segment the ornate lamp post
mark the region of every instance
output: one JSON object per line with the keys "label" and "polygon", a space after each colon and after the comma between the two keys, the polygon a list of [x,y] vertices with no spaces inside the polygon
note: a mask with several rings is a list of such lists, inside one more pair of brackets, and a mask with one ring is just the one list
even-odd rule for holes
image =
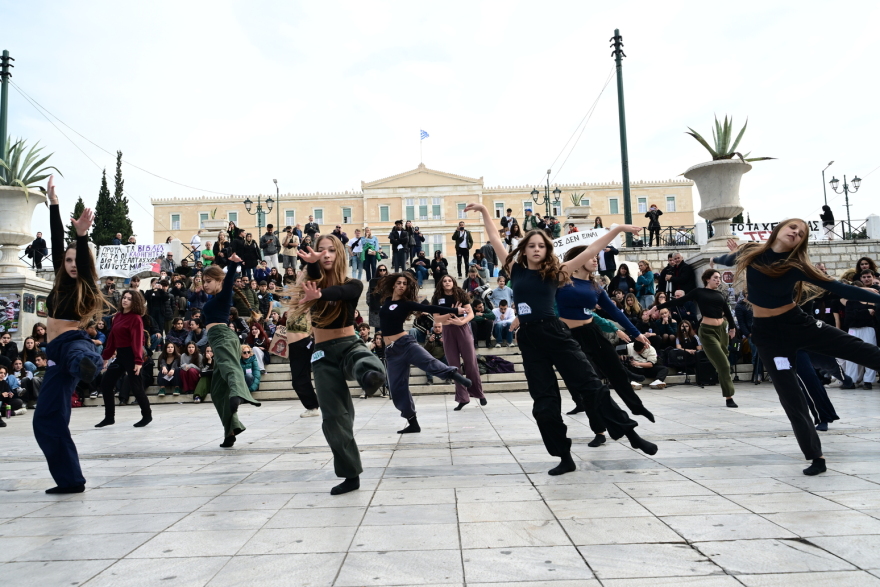
{"label": "ornate lamp post", "polygon": [[[258,241],[263,224],[263,211],[260,194],[259,194],[255,212],[251,212],[254,203],[248,198],[243,202],[246,208],[246,211],[251,215],[257,215]],[[266,201],[268,212],[271,212],[275,201],[270,197]]]}
{"label": "ornate lamp post", "polygon": [[280,190],[278,184],[278,179],[273,179],[276,189],[276,202],[278,205],[276,209],[276,228],[279,232],[281,230],[280,221]]}
{"label": "ornate lamp post", "polygon": [[[551,170],[548,168],[546,184],[544,187],[544,195],[540,202],[538,198],[540,193],[536,187],[530,194],[536,205],[545,205],[545,218],[551,216],[550,203],[550,176]],[[553,205],[557,206],[561,203],[559,199],[562,192],[557,186],[552,192],[554,198]]]}
{"label": "ornate lamp post", "polygon": [[[852,188],[848,183],[845,175],[844,174],[843,188],[842,192],[837,189],[840,182],[834,176],[829,183],[831,186],[833,191],[838,194],[843,193],[845,194],[845,205],[847,209],[847,215],[848,233],[852,239],[852,229],[850,215],[850,205],[848,197],[849,193],[856,193],[860,186],[861,179],[855,176],[852,181]],[[843,238],[846,239],[846,234]]]}

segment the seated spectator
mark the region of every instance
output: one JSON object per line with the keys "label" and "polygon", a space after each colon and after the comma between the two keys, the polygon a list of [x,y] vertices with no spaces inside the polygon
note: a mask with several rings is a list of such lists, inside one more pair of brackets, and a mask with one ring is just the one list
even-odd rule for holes
{"label": "seated spectator", "polygon": [[167,342],[164,347],[163,351],[160,355],[158,363],[159,367],[159,374],[157,381],[159,388],[158,396],[165,396],[166,392],[171,393],[175,396],[180,396],[180,356],[177,345],[172,342]]}
{"label": "seated spectator", "polygon": [[489,298],[493,304],[497,307],[503,299],[506,301],[511,308],[513,305],[513,296],[512,289],[507,286],[507,279],[503,276],[499,276],[497,280],[498,286],[490,291]]}
{"label": "seated spectator", "polygon": [[191,311],[195,309],[202,309],[209,298],[203,288],[203,281],[201,275],[194,277],[191,285],[189,289],[186,293],[188,303],[188,307]]}
{"label": "seated spectator", "polygon": [[20,396],[25,403],[28,409],[35,409],[42,383],[47,367],[47,357],[41,350],[36,356],[34,361],[36,368],[31,377],[22,381],[20,386],[22,389]]}
{"label": "seated spectator", "polygon": [[430,261],[425,257],[425,252],[420,250],[417,256],[412,260],[411,267],[415,273],[419,289],[421,288],[425,279],[427,279],[430,267]]}
{"label": "seated spectator", "polygon": [[363,324],[364,322],[362,317],[358,309],[354,309],[354,324],[355,328],[356,328]]}
{"label": "seated spectator", "polygon": [[631,321],[637,320],[640,316],[642,312],[642,308],[638,301],[636,296],[633,292],[625,294],[623,311],[624,315]]}
{"label": "seated spectator", "polygon": [[260,384],[261,374],[257,360],[250,345],[245,344],[241,346],[241,364],[244,374],[246,383],[250,391],[254,392],[258,390]]}
{"label": "seated spectator", "polygon": [[267,278],[270,288],[272,283],[274,283],[276,288],[279,289],[283,287],[283,276],[279,273],[277,268],[271,267],[269,271]]}
{"label": "seated spectator", "polygon": [[254,279],[259,283],[264,281],[268,281],[269,271],[268,264],[266,260],[262,260],[259,265],[254,271]]}
{"label": "seated spectator", "polygon": [[247,324],[244,319],[240,317],[237,308],[233,306],[230,309],[229,327],[235,331],[241,343],[245,342],[250,332]]}
{"label": "seated spectator", "polygon": [[482,252],[478,250],[474,254],[473,258],[471,262],[471,267],[476,267],[478,275],[484,280],[488,279],[490,276],[488,272],[488,262],[484,257]]}
{"label": "seated spectator", "polygon": [[166,336],[166,342],[171,342],[175,344],[180,351],[184,348],[189,332],[184,327],[184,322],[182,318],[177,318],[172,321],[171,329]]}
{"label": "seated spectator", "polygon": [[369,347],[369,345],[372,341],[370,335],[371,327],[367,324],[363,323],[358,326],[357,331],[358,335],[362,342]]}
{"label": "seated spectator", "polygon": [[384,339],[382,335],[381,331],[376,331],[374,335],[373,340],[370,346],[370,350],[380,359],[384,362],[385,360],[385,350]]}
{"label": "seated spectator", "polygon": [[[5,366],[0,365],[0,405],[9,405],[12,415],[21,415],[25,413],[24,402],[19,398],[17,382],[11,379]],[[5,410],[0,409],[0,427],[5,427],[6,424],[2,418],[7,415]]]}
{"label": "seated spectator", "polygon": [[427,334],[431,331],[434,323],[433,315],[429,313],[417,313],[413,323],[413,327],[409,332],[410,335],[414,337],[419,344],[423,344],[425,342]]}
{"label": "seated spectator", "polygon": [[88,326],[86,329],[86,333],[90,338],[92,343],[96,346],[96,350],[100,353],[103,349],[103,345],[106,340],[106,338],[103,334],[98,332],[95,326]]}
{"label": "seated spectator", "polygon": [[200,318],[190,318],[188,332],[185,340],[185,344],[194,343],[199,348],[199,352],[203,354],[205,349],[208,345],[207,330],[203,328],[202,322]]}
{"label": "seated spectator", "polygon": [[[697,307],[693,302],[689,301],[682,305],[674,308],[669,308],[673,311],[672,315],[673,319],[679,322],[686,320],[691,322],[692,325],[698,325],[699,321],[697,313]],[[686,293],[682,290],[678,290],[674,292],[674,298],[682,298]]]}
{"label": "seated spectator", "polygon": [[677,332],[677,322],[671,318],[671,314],[666,307],[660,311],[660,318],[651,322],[651,327],[657,336],[657,341],[656,348],[668,348],[674,346]]}
{"label": "seated spectator", "polygon": [[33,337],[27,337],[24,342],[24,347],[18,357],[22,359],[24,366],[28,371],[33,372],[36,370],[36,357],[41,351],[36,345],[36,343]]}
{"label": "seated spectator", "polygon": [[513,345],[513,334],[509,329],[515,318],[515,315],[512,309],[508,305],[506,300],[502,300],[498,308],[493,309],[494,319],[494,334],[496,341],[495,347],[505,346],[506,347]]}
{"label": "seated spectator", "polygon": [[484,281],[479,275],[476,266],[472,266],[468,269],[468,273],[465,279],[462,288],[469,293],[473,293],[477,289],[484,285]]}
{"label": "seated spectator", "polygon": [[268,316],[272,306],[273,297],[268,290],[268,282],[265,280],[261,280],[258,285],[258,289],[256,293],[258,310],[263,317]]}
{"label": "seated spectator", "polygon": [[479,341],[485,341],[486,348],[492,348],[491,340],[495,316],[492,311],[485,310],[485,305],[482,300],[478,299],[471,303],[474,314],[474,318],[470,322],[475,348],[479,348]]}
{"label": "seated spectator", "polygon": [[621,263],[618,267],[616,275],[611,278],[609,285],[609,291],[620,290],[625,295],[631,292],[636,293],[636,283],[629,271],[627,263]]}
{"label": "seated spectator", "polygon": [[293,266],[288,266],[285,270],[282,283],[284,287],[291,286],[295,284],[297,278],[295,270]]}
{"label": "seated spectator", "polygon": [[619,309],[624,310],[625,295],[622,291],[618,289],[614,289],[609,285],[608,289],[612,292],[611,297],[615,304]]}
{"label": "seated spectator", "polygon": [[637,340],[627,345],[628,361],[628,367],[633,373],[655,379],[649,386],[653,389],[662,389],[666,387],[665,380],[669,371],[666,367],[657,364],[657,354],[655,349],[649,345],[645,345],[642,341]]}
{"label": "seated spectator", "polygon": [[698,335],[697,335],[691,322],[687,320],[683,320],[679,325],[676,338],[676,348],[684,351],[689,354],[694,355],[702,349]]}
{"label": "seated spectator", "polygon": [[37,322],[32,329],[32,337],[34,340],[38,349],[45,353],[47,345],[48,345],[46,331],[47,333],[46,324]]}
{"label": "seated spectator", "polygon": [[[442,338],[442,331],[443,327],[441,323],[435,323],[427,336],[423,346],[431,356],[445,364],[448,364],[445,355]],[[433,385],[433,377],[431,373],[426,372],[427,385]]]}
{"label": "seated spectator", "polygon": [[190,342],[185,345],[185,351],[180,357],[180,377],[181,387],[184,394],[193,393],[197,387],[200,376],[201,364],[201,355],[195,343]]}
{"label": "seated spectator", "polygon": [[202,403],[210,391],[214,366],[214,355],[210,346],[206,346],[202,359],[202,364],[200,370],[200,376],[193,395],[193,403]]}
{"label": "seated spectator", "polygon": [[261,325],[255,322],[250,325],[250,333],[246,341],[246,345],[250,346],[257,361],[261,373],[266,371],[265,366],[271,362],[271,356],[268,351],[271,341]]}
{"label": "seated spectator", "polygon": [[11,368],[14,360],[18,358],[19,352],[16,342],[12,342],[12,337],[9,332],[0,333],[0,364],[6,367],[8,372]]}
{"label": "seated spectator", "polygon": [[24,368],[23,361],[19,358],[13,362],[13,367],[10,373],[12,375],[19,381],[19,387],[24,379],[32,377],[32,373]]}

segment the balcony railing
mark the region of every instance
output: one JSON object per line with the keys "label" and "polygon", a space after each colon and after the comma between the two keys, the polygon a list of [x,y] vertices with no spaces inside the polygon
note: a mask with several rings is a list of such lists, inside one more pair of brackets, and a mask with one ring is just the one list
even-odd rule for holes
{"label": "balcony railing", "polygon": [[654,236],[652,244],[650,241],[650,233],[648,228],[643,228],[641,233],[638,237],[634,237],[633,245],[637,247],[647,247],[651,246],[658,247],[697,246],[696,228],[694,224],[689,226],[672,226],[662,227]]}

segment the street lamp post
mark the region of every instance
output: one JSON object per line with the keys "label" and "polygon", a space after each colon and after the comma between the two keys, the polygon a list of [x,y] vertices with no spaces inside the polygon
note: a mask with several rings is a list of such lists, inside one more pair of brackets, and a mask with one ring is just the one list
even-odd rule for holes
{"label": "street lamp post", "polygon": [[279,232],[281,230],[280,223],[280,192],[277,179],[273,179],[276,189],[276,228]]}
{"label": "street lamp post", "polygon": [[[533,189],[530,195],[537,206],[545,205],[545,218],[551,216],[550,201],[550,176],[551,170],[548,168],[547,173],[546,185],[544,187],[544,195],[540,202],[538,198],[540,194],[537,188]],[[553,205],[559,205],[560,201],[559,198],[562,192],[557,186],[552,192],[554,198]]]}
{"label": "street lamp post", "polygon": [[822,171],[823,190],[823,194],[825,201],[825,205],[827,205],[827,192],[825,186],[825,171],[829,167],[835,162],[833,160],[828,163],[828,165]]}
{"label": "street lamp post", "polygon": [[[857,176],[854,177],[852,181],[852,189],[847,181],[845,174],[842,189],[843,187],[843,191],[838,191],[839,180],[833,177],[829,183],[835,193],[841,193],[845,194],[845,205],[847,209],[847,224],[850,237],[853,238],[850,214],[850,205],[848,197],[849,193],[856,193],[860,186],[861,179]],[[844,236],[844,240],[846,240],[846,233]]]}
{"label": "street lamp post", "polygon": [[[254,203],[248,198],[243,202],[247,212],[251,215],[257,215],[258,241],[261,234],[263,215],[263,211],[261,199],[261,195],[259,195],[255,212],[251,212]],[[271,212],[275,201],[270,197],[268,197],[266,203],[269,212]]]}

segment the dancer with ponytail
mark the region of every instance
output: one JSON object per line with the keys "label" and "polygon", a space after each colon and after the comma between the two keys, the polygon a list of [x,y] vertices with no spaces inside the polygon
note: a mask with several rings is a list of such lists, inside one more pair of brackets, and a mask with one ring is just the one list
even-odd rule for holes
{"label": "dancer with ponytail", "polygon": [[418,367],[430,375],[460,383],[466,390],[473,383],[456,369],[432,357],[403,327],[404,322],[415,312],[423,312],[441,315],[461,315],[466,311],[460,304],[453,307],[428,305],[417,302],[418,284],[410,272],[393,273],[382,279],[373,295],[377,295],[383,301],[379,312],[380,326],[384,339],[390,393],[395,406],[408,423],[398,434],[419,433],[421,429],[416,417],[415,405],[409,386],[410,364]]}
{"label": "dancer with ponytail", "polygon": [[116,358],[110,365],[101,379],[100,392],[103,398],[105,418],[94,427],[100,428],[115,424],[115,392],[116,384],[120,378],[127,375],[132,392],[141,410],[141,420],[132,426],[137,427],[144,427],[152,421],[151,408],[144,389],[143,380],[140,374],[144,361],[144,331],[143,316],[146,311],[146,303],[142,294],[137,290],[125,290],[120,299],[120,312],[114,315],[112,328],[104,346],[102,358],[107,361],[116,353]]}
{"label": "dancer with ponytail", "polygon": [[826,471],[826,464],[817,432],[813,424],[806,400],[800,389],[796,370],[798,350],[803,350],[846,360],[880,371],[880,349],[814,318],[802,310],[798,304],[819,293],[819,288],[829,291],[845,299],[873,303],[880,303],[880,296],[872,290],[850,286],[835,281],[814,267],[808,256],[808,225],[801,219],[791,219],[780,223],[772,231],[767,241],[760,243],[747,243],[739,247],[734,239],[728,240],[728,247],[733,253],[712,258],[712,265],[736,266],[736,278],[745,277],[748,299],[754,314],[752,333],[761,358],[771,377],[783,408],[790,421],[801,451],[812,464],[803,471],[805,475],[816,475]]}
{"label": "dancer with ponytail", "polygon": [[66,231],[60,215],[59,203],[52,179],[50,175],[47,192],[50,208],[50,222],[53,264],[56,274],[53,287],[47,298],[47,351],[48,365],[32,423],[36,439],[46,458],[49,469],[57,486],[45,491],[50,494],[80,493],[84,491],[86,482],[81,469],[77,451],[69,430],[72,396],[79,380],[90,384],[103,367],[103,361],[84,329],[92,319],[102,314],[106,305],[97,284],[97,273],[94,260],[88,245],[88,232],[94,219],[94,211],[87,207],[78,218],[70,221],[77,234],[75,244],[65,247]]}
{"label": "dancer with ponytail", "polygon": [[307,265],[307,280],[293,287],[290,321],[310,311],[315,346],[311,361],[317,395],[322,417],[322,430],[334,456],[334,468],[337,475],[346,480],[331,489],[331,495],[343,494],[360,488],[359,476],[363,471],[353,429],[354,408],[347,380],[356,380],[367,396],[373,395],[385,382],[385,371],[381,362],[354,332],[354,312],[364,287],[362,281],[347,277],[348,262],[345,247],[340,240],[331,234],[318,237],[315,243],[316,251],[309,247],[297,253]]}
{"label": "dancer with ponytail", "polygon": [[230,312],[233,302],[233,289],[238,269],[242,262],[236,253],[229,257],[225,276],[220,266],[212,265],[203,271],[203,288],[206,293],[213,296],[202,308],[202,319],[208,331],[208,340],[214,354],[214,367],[211,380],[210,395],[224,428],[224,440],[220,447],[230,448],[236,443],[236,437],[246,429],[238,417],[239,406],[244,402],[258,407],[262,405],[254,399],[246,383],[240,362],[241,352],[241,344],[237,335],[228,325]]}
{"label": "dancer with ponytail", "polygon": [[614,227],[566,264],[562,264],[553,252],[553,243],[543,230],[529,231],[513,252],[508,253],[495,228],[493,219],[484,204],[471,203],[464,210],[481,212],[487,233],[505,272],[512,278],[514,300],[518,316],[513,326],[519,325],[517,336],[530,395],[533,399],[533,414],[548,453],[561,459],[560,464],[549,471],[549,475],[560,475],[577,469],[571,455],[571,441],[567,436],[567,428],[562,419],[560,390],[554,366],[559,373],[572,395],[580,400],[591,416],[591,427],[597,434],[607,427],[612,438],[627,437],[633,447],[652,455],[657,452],[657,446],[641,438],[634,430],[635,424],[607,398],[609,393],[569,329],[556,315],[554,308],[558,288],[568,284],[571,268],[584,266],[589,258],[594,257],[622,231],[637,233],[641,228],[627,225]]}

